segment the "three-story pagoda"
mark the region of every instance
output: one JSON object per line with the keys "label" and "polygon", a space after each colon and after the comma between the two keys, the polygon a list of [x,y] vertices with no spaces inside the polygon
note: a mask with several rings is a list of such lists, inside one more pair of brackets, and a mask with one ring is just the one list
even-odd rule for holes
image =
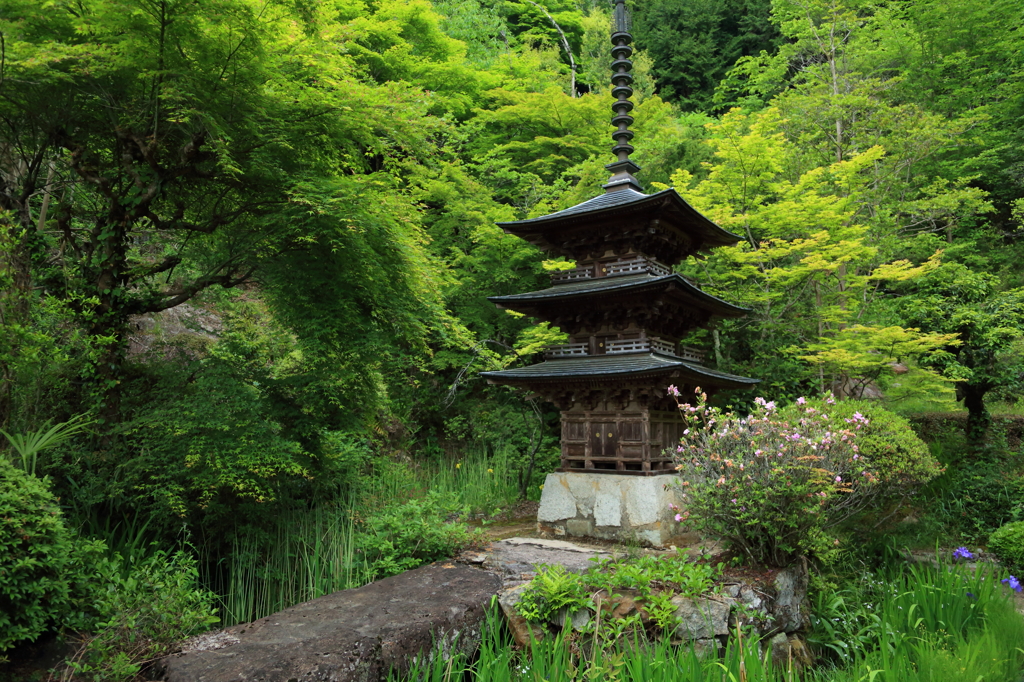
{"label": "three-story pagoda", "polygon": [[705,367],[703,354],[678,343],[692,329],[708,326],[716,318],[740,317],[748,311],[707,293],[672,269],[676,264],[714,248],[735,243],[741,238],[715,225],[688,204],[674,189],[646,195],[633,174],[640,170],[629,158],[631,152],[631,38],[623,0],[615,0],[612,63],[614,146],[616,161],[606,166],[612,174],[601,195],[570,208],[543,217],[499,224],[505,231],[525,239],[553,257],[563,256],[576,262],[573,269],[552,274],[552,287],[538,291],[489,298],[495,305],[547,321],[569,335],[569,343],[547,349],[544,361],[527,367],[482,373],[489,381],[527,389],[561,410],[561,472],[655,475],[673,472],[671,449],[678,443],[684,425],[666,392],[669,384],[691,392],[697,385],[708,391],[748,387],[758,381]]}

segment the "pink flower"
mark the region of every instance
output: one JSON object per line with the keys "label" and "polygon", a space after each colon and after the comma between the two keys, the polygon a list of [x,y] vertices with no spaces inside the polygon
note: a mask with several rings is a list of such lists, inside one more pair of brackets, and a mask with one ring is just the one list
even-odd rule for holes
{"label": "pink flower", "polygon": [[680,514],[676,514],[675,516],[675,520],[676,522],[680,522],[683,520],[683,516]]}
{"label": "pink flower", "polygon": [[798,398],[796,402],[798,405],[802,405],[806,404],[806,399],[802,396]]}
{"label": "pink flower", "polygon": [[835,478],[835,482],[838,483],[842,481],[841,476],[836,476]]}
{"label": "pink flower", "polygon": [[679,397],[680,393],[676,386],[670,385],[667,390],[667,395],[675,397]]}

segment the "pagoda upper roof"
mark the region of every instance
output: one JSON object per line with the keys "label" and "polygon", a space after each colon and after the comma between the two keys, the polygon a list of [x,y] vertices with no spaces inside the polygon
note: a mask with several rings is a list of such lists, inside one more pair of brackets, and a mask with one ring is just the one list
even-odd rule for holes
{"label": "pagoda upper roof", "polygon": [[647,353],[604,355],[550,360],[519,368],[480,373],[489,380],[501,383],[529,385],[572,380],[586,380],[646,378],[670,375],[688,383],[703,384],[720,388],[744,388],[757,384],[759,380],[718,371],[674,357],[651,352]]}
{"label": "pagoda upper roof", "polygon": [[541,306],[596,297],[603,299],[610,295],[648,295],[670,290],[691,306],[721,317],[740,317],[749,312],[748,308],[737,306],[705,292],[677,273],[659,276],[648,273],[633,275],[613,276],[582,280],[554,285],[544,290],[508,295],[487,297],[491,301],[499,306],[523,312]]}
{"label": "pagoda upper roof", "polygon": [[678,262],[694,253],[738,242],[742,237],[721,228],[692,207],[672,188],[650,195],[628,188],[608,192],[561,211],[535,218],[497,224],[506,232],[519,236],[547,251],[577,258],[590,240],[569,237],[580,230],[619,235],[630,223],[647,229],[652,221],[657,221],[657,227],[671,233],[674,241],[681,242],[678,248],[672,250],[670,262]]}

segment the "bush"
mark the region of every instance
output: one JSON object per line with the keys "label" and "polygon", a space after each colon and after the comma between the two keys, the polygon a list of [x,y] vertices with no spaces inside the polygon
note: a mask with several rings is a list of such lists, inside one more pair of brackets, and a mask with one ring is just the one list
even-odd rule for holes
{"label": "bush", "polygon": [[32,640],[57,623],[69,602],[68,566],[75,549],[73,538],[65,526],[55,498],[43,481],[14,467],[4,459],[0,457],[0,653],[23,640]]}
{"label": "bush", "polygon": [[1014,575],[1021,576],[1024,571],[1024,521],[1019,521],[1006,524],[994,532],[989,539],[988,547],[997,557],[1002,564]]}
{"label": "bush", "polygon": [[[921,485],[933,479],[943,472],[942,466],[930,452],[926,443],[917,436],[908,420],[872,402],[843,400],[830,406],[829,411],[833,417],[849,419],[856,413],[862,414],[867,420],[858,431],[856,440],[860,454],[867,458],[876,472],[879,480],[879,494],[901,497],[912,493]],[[799,412],[799,405],[781,411],[780,415],[788,416]]]}
{"label": "bush", "polygon": [[786,565],[798,554],[820,553],[830,544],[822,542],[826,530],[864,509],[872,500],[877,481],[873,466],[859,452],[855,439],[870,422],[858,412],[846,420],[828,415],[835,400],[806,401],[801,397],[799,407],[783,416],[776,412],[775,405],[758,398],[754,412],[747,418],[721,412],[706,405],[706,394],[698,393],[696,405],[679,405],[687,427],[676,455],[687,511],[677,519],[684,520],[691,514],[701,530],[727,541],[755,562],[778,566]]}
{"label": "bush", "polygon": [[75,679],[89,679],[98,682],[124,682],[135,679],[146,663],[173,652],[182,641],[206,629],[218,620],[215,614],[215,594],[199,588],[199,575],[195,559],[183,551],[172,553],[160,550],[144,558],[113,556],[100,559],[95,563],[98,582],[105,588],[94,593],[94,606],[96,614],[87,634],[82,635],[77,652],[66,664]]}
{"label": "bush", "polygon": [[384,577],[397,574],[435,560],[449,558],[472,541],[472,537],[463,523],[448,523],[446,519],[458,506],[450,499],[446,500],[432,491],[425,497],[385,508],[368,517],[358,535],[359,550],[375,576]]}

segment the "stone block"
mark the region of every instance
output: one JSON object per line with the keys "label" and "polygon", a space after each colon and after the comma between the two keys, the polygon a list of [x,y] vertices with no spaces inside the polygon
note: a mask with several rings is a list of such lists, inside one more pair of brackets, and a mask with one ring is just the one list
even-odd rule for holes
{"label": "stone block", "polygon": [[652,546],[663,546],[679,542],[679,528],[673,519],[675,512],[669,508],[669,504],[681,505],[680,496],[674,487],[665,488],[678,480],[674,474],[645,477],[616,474],[599,474],[576,472],[558,472],[547,475],[538,513],[539,529],[556,536],[588,536],[621,541],[637,540]]}
{"label": "stone block", "polygon": [[593,532],[593,522],[588,519],[572,519],[567,521],[566,522],[566,531],[568,535],[575,536],[590,536]]}
{"label": "stone block", "polygon": [[594,508],[598,487],[598,482],[591,476],[569,475],[565,477],[570,491],[574,498],[578,515],[586,517],[592,517],[594,513]]}
{"label": "stone block", "polygon": [[616,481],[600,481],[594,507],[594,526],[622,527],[621,490]]}
{"label": "stone block", "polygon": [[807,596],[809,579],[807,568],[802,560],[777,573],[774,584],[776,594],[774,602],[771,606],[771,613],[775,622],[775,627],[784,632],[789,633],[807,629],[810,624],[810,616]]}
{"label": "stone block", "polygon": [[549,523],[573,518],[577,515],[576,502],[570,490],[568,480],[555,474],[549,474],[546,478],[538,511],[538,521]]}
{"label": "stone block", "polygon": [[471,656],[478,646],[486,609],[502,584],[498,575],[468,566],[432,564],[355,589],[341,591],[300,604],[254,622],[225,629],[237,642],[217,650],[188,651],[165,658],[158,666],[165,682],[236,682],[240,680],[331,680],[338,682],[385,679],[391,670],[401,675],[415,657],[433,654],[439,644],[447,657],[458,651]]}
{"label": "stone block", "polygon": [[625,485],[626,509],[629,524],[635,527],[656,523],[665,516],[665,511],[663,483],[655,478],[638,478]]}

